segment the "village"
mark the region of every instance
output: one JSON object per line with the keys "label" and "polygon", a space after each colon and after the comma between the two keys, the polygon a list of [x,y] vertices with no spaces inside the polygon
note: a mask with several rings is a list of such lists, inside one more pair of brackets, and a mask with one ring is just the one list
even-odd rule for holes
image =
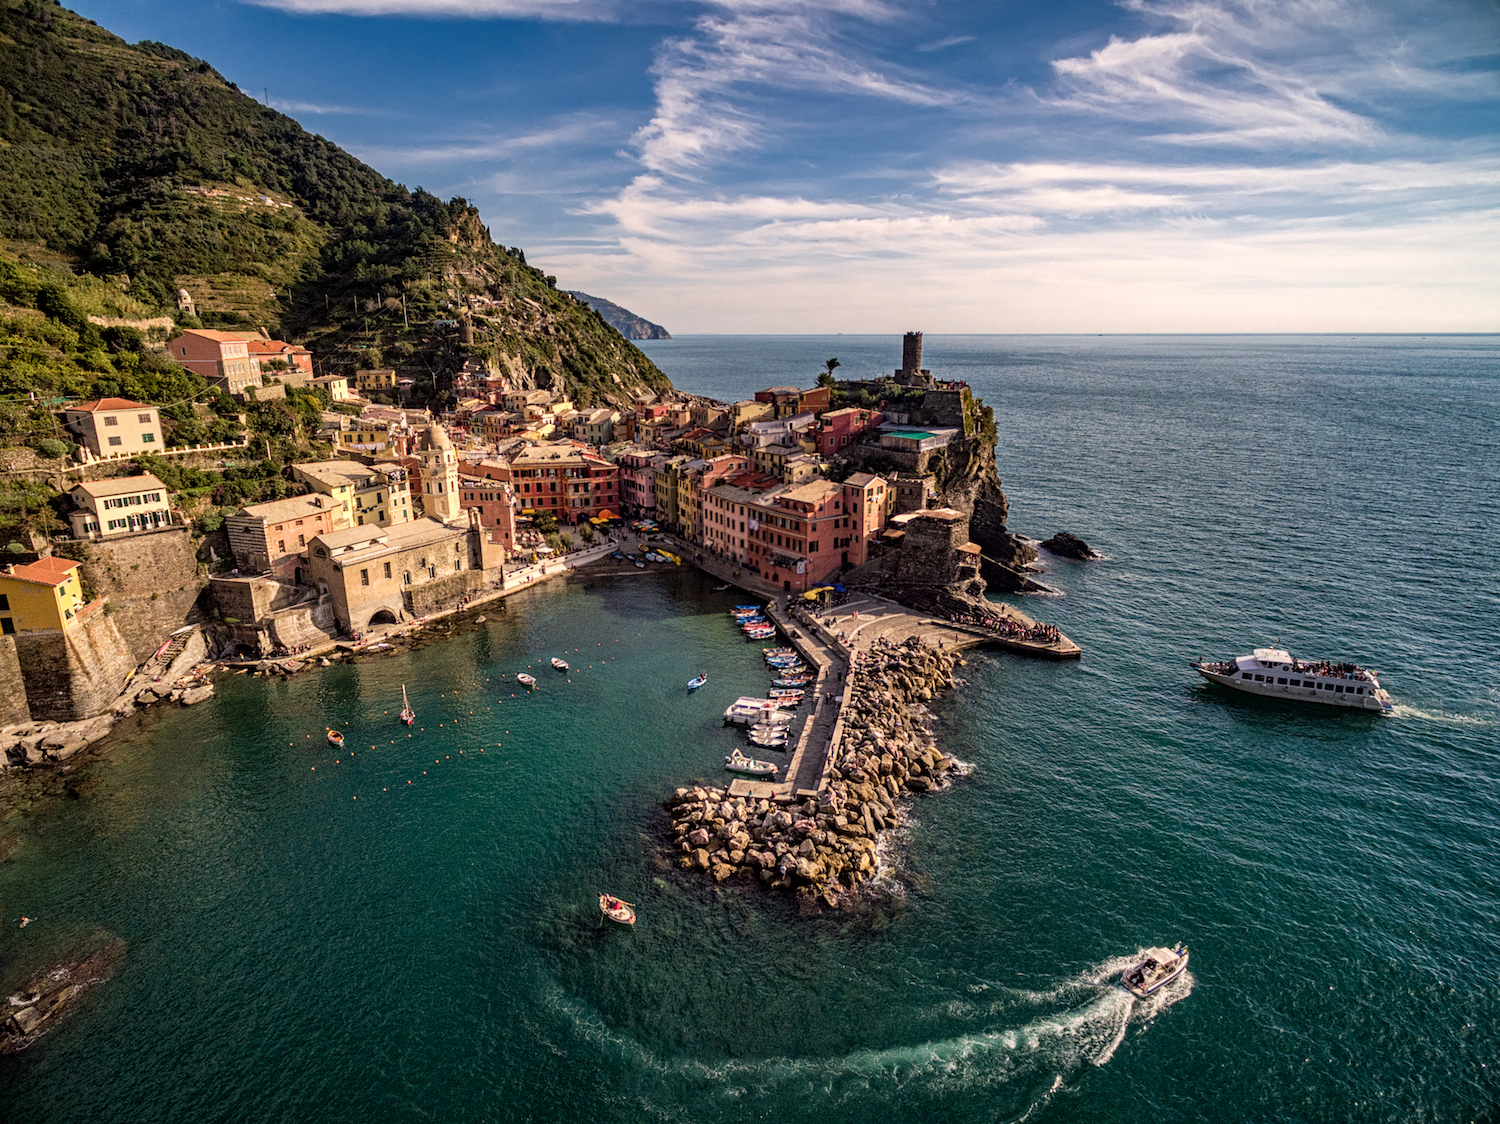
{"label": "village", "polygon": [[[834,406],[832,367],[810,388],[774,386],[727,405],[677,393],[633,392],[631,408],[580,408],[551,389],[513,389],[506,379],[470,366],[452,376],[451,408],[441,412],[373,401],[409,398],[412,382],[390,369],[361,370],[351,377],[315,375],[309,351],[260,334],[193,329],[165,342],[172,358],[242,401],[284,395],[289,387],[319,386],[340,409],[324,410],[321,437],[334,458],[287,465],[285,498],[241,506],[223,520],[230,556],[201,575],[176,494],[134,458],[164,453],[158,408],[116,397],[69,404],[60,413],[86,467],[119,465],[126,473],[73,484],[68,533],[34,559],[0,569],[0,676],[12,689],[0,725],[87,721],[120,704],[120,693],[146,669],[177,674],[203,660],[265,660],[367,639],[374,629],[404,627],[504,591],[517,574],[601,543],[644,532],[716,576],[762,595],[816,596],[838,578],[875,565],[878,581],[979,590],[980,547],[969,540],[969,515],[941,505],[931,459],[973,427],[978,411],[963,383],[938,383],[921,366],[921,335],[907,334],[901,368],[880,385],[901,387],[901,409]],[[180,583],[170,591],[151,585],[175,573]],[[883,467],[881,472],[858,470],[863,457]]]}

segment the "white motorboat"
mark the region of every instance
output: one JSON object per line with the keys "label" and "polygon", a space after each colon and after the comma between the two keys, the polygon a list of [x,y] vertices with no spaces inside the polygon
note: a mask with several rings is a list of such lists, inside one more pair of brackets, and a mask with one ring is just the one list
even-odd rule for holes
{"label": "white motorboat", "polygon": [[763,761],[747,757],[737,749],[725,758],[725,768],[730,771],[753,775],[774,777],[778,771],[778,766],[772,762]]}
{"label": "white motorboat", "polygon": [[519,673],[516,677],[518,682],[529,689],[534,687],[537,682],[536,678],[526,673]]}
{"label": "white motorboat", "polygon": [[1120,981],[1123,987],[1138,997],[1144,998],[1179,977],[1187,968],[1189,957],[1188,952],[1180,942],[1175,949],[1153,948],[1143,950],[1142,959],[1123,972]]}
{"label": "white motorboat", "polygon": [[741,697],[729,706],[724,713],[724,720],[728,722],[749,725],[759,723],[788,724],[794,720],[791,714],[781,710],[770,700],[754,697]]}
{"label": "white motorboat", "polygon": [[706,684],[708,677],[705,672],[687,681],[687,690],[692,691],[697,690]]}
{"label": "white motorboat", "polygon": [[1312,702],[1389,714],[1395,710],[1392,698],[1380,685],[1374,671],[1353,664],[1294,659],[1287,651],[1277,648],[1256,648],[1252,654],[1225,661],[1199,661],[1192,664],[1193,669],[1210,682],[1255,695],[1297,701]]}

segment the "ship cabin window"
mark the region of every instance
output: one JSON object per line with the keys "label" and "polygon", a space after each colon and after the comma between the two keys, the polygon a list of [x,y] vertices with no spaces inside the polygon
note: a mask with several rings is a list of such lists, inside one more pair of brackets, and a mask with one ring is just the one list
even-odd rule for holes
{"label": "ship cabin window", "polygon": [[1344,693],[1345,689],[1343,685],[1336,685],[1335,689],[1337,693]]}
{"label": "ship cabin window", "polygon": [[1281,677],[1276,680],[1279,685],[1287,685],[1288,681],[1285,677]]}
{"label": "ship cabin window", "polygon": [[1252,678],[1251,673],[1242,673],[1242,679],[1248,680]]}
{"label": "ship cabin window", "polygon": [[1301,680],[1294,679],[1290,681],[1290,685],[1294,687],[1301,686]]}
{"label": "ship cabin window", "polygon": [[1256,682],[1264,681],[1265,677],[1259,674],[1255,674],[1254,678]]}
{"label": "ship cabin window", "polygon": [[1365,690],[1361,687],[1354,688],[1356,694],[1363,695]]}

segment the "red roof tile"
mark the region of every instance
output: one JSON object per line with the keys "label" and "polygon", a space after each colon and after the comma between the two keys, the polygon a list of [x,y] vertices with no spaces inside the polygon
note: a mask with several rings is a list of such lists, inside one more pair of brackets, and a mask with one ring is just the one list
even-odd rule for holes
{"label": "red roof tile", "polygon": [[88,412],[139,409],[154,409],[154,407],[117,397],[111,397],[80,403],[66,408],[70,411]]}

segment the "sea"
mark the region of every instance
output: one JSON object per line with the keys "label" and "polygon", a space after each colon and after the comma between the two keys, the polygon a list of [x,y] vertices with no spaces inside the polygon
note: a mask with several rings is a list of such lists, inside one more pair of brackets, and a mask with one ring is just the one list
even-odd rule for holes
{"label": "sea", "polygon": [[[0,1119],[31,1124],[438,1121],[1112,1122],[1500,1120],[1500,336],[927,336],[924,363],[937,377],[965,379],[995,412],[1011,529],[1038,539],[1070,530],[1105,556],[1085,565],[1042,556],[1050,595],[1015,602],[1082,644],[1083,660],[1062,665],[975,651],[938,710],[940,740],[970,768],[948,791],[912,801],[878,894],[851,910],[803,917],[791,898],[683,874],[661,859],[665,800],[678,785],[722,781],[721,758],[741,740],[719,720],[726,701],[766,685],[757,646],[743,642],[725,611],[744,597],[676,566],[531,589],[426,646],[281,680],[228,678],[209,704],[146,712],[121,727],[74,797],[39,797],[0,825],[17,843],[0,868],[0,980],[7,988],[75,945],[113,935],[126,947],[119,971],[53,1032],[0,1066]],[[680,388],[732,400],[772,384],[810,385],[830,357],[852,378],[899,366],[900,336],[685,337],[642,346]],[[1375,667],[1398,705],[1391,717],[1245,698],[1201,682],[1188,663],[1268,646]],[[1114,982],[1139,949],[1183,941],[1190,972],[1151,1000],[1135,1000]],[[600,890],[637,905],[634,930],[600,926]],[[410,733],[396,721],[404,685],[419,716]]]}

